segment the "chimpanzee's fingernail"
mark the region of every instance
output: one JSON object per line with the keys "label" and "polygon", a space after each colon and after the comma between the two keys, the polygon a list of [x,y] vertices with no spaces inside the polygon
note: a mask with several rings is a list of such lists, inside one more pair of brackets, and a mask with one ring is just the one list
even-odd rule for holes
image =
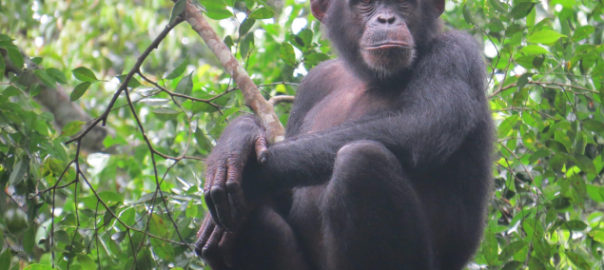
{"label": "chimpanzee's fingernail", "polygon": [[267,162],[268,156],[266,151],[262,153],[261,153],[258,158],[258,162],[261,164],[263,164]]}

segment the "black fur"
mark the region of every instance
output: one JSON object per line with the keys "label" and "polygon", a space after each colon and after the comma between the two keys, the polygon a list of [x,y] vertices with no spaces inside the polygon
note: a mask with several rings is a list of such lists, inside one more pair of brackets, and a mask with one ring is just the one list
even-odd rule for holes
{"label": "black fur", "polygon": [[[377,74],[365,65],[359,53],[358,39],[369,20],[354,12],[354,5],[359,0],[314,0],[328,7],[324,20],[330,36],[342,58],[323,63],[312,70],[301,83],[290,117],[285,141],[269,146],[265,163],[248,165],[247,175],[243,175],[244,191],[255,189],[266,190],[259,203],[239,232],[233,253],[235,269],[323,269],[327,270],[364,269],[461,269],[471,257],[480,242],[491,179],[492,122],[485,94],[485,69],[479,48],[471,36],[457,31],[440,32],[440,23],[431,7],[438,0],[414,1],[413,14],[392,7],[396,1],[375,1],[400,14],[415,39],[415,59],[410,66],[390,74]],[[226,132],[224,143],[233,143]]]}

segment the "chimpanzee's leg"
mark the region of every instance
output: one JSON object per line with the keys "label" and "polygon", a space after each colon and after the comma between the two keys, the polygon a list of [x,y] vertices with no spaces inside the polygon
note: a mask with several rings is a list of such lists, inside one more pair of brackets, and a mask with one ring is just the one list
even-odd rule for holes
{"label": "chimpanzee's leg", "polygon": [[291,228],[280,215],[275,212],[272,208],[265,206],[257,209],[252,213],[249,220],[239,233],[234,253],[234,265],[233,269],[242,270],[310,270],[301,251],[297,240]]}
{"label": "chimpanzee's leg", "polygon": [[404,173],[397,158],[381,144],[373,141],[358,141],[346,145],[338,151],[332,177],[321,199],[321,209],[324,221],[324,237],[327,251],[326,262],[329,270],[361,270],[378,269],[382,270],[399,269],[434,269],[434,262],[428,225],[416,192]]}

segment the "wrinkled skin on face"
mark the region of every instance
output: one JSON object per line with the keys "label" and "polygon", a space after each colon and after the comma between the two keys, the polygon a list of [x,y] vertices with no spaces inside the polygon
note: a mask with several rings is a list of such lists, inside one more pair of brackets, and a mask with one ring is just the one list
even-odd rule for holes
{"label": "wrinkled skin on face", "polygon": [[[433,20],[422,18],[427,16],[437,18],[444,7],[444,2],[440,1],[394,0],[390,1],[374,0],[361,0],[333,1],[317,0],[312,2],[313,13],[323,22],[328,30],[328,35],[343,58],[354,68],[356,73],[366,79],[383,80],[395,77],[408,70],[412,65],[417,54],[417,48],[423,48],[440,26],[438,20]],[[422,22],[420,26],[413,22]],[[358,41],[355,45],[351,40]]]}

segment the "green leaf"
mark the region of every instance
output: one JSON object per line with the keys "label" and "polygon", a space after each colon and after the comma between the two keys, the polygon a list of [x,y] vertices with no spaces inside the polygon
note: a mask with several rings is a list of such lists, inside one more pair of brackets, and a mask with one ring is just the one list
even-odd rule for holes
{"label": "green leaf", "polygon": [[165,78],[169,80],[174,79],[182,75],[186,69],[186,68],[189,64],[189,63],[188,59],[185,59],[169,73]]}
{"label": "green leaf", "polygon": [[304,63],[312,67],[325,60],[329,59],[329,57],[327,54],[319,52],[314,52],[314,51],[304,55]]}
{"label": "green leaf", "polygon": [[234,44],[233,38],[229,35],[228,35],[226,36],[225,36],[224,40],[223,40],[226,46],[230,49]]}
{"label": "green leaf", "polygon": [[593,185],[591,184],[587,184],[586,187],[586,191],[589,197],[594,201],[599,203],[603,203],[604,201],[604,186]]}
{"label": "green leaf", "polygon": [[255,19],[266,19],[273,18],[274,14],[274,11],[271,9],[267,7],[261,7],[261,8],[254,10],[249,16],[250,18]]}
{"label": "green leaf", "polygon": [[4,58],[5,57],[0,56],[0,78],[4,77],[5,72],[6,68],[6,64]]}
{"label": "green leaf", "polygon": [[68,124],[63,127],[61,134],[68,137],[72,136],[79,132],[84,125],[85,123],[86,122],[77,120],[75,121],[69,122]]}
{"label": "green leaf", "polygon": [[8,86],[2,93],[5,97],[17,96],[21,94],[22,92],[19,88],[15,88],[17,87],[10,85],[12,86]]}
{"label": "green leaf", "polygon": [[289,43],[285,42],[281,44],[280,52],[280,56],[284,61],[287,65],[294,66],[296,63],[296,59],[293,47]]}
{"label": "green leaf", "polygon": [[67,82],[67,80],[64,73],[58,69],[56,68],[50,68],[46,70],[47,74],[53,78],[53,79],[62,84],[66,84]]}
{"label": "green leaf", "polygon": [[514,4],[514,5],[511,12],[512,18],[517,19],[523,18],[529,14],[535,5],[535,3],[531,2],[519,2],[521,3]]}
{"label": "green leaf", "polygon": [[526,246],[525,242],[521,240],[520,240],[513,242],[505,246],[499,256],[499,260],[505,261],[507,260],[516,253]]}
{"label": "green leaf", "polygon": [[573,251],[567,250],[566,253],[566,255],[572,262],[574,264],[581,269],[592,269],[590,264],[589,264],[584,256],[584,255],[581,254]]}
{"label": "green leaf", "polygon": [[134,208],[127,208],[127,209],[120,213],[119,216],[121,220],[125,223],[129,225],[134,225],[135,221],[135,218],[136,214]]}
{"label": "green leaf", "polygon": [[191,200],[187,205],[185,213],[186,217],[190,218],[194,218],[198,217],[198,208],[196,204],[195,204],[193,200]]}
{"label": "green leaf", "polygon": [[576,29],[573,36],[572,35],[572,40],[576,42],[576,41],[580,41],[584,39],[589,37],[591,34],[595,32],[595,27],[591,25],[584,25],[586,26],[582,26]]}
{"label": "green leaf", "polygon": [[43,58],[39,57],[35,57],[31,58],[31,61],[36,65],[41,65],[43,61]]}
{"label": "green leaf", "polygon": [[503,13],[508,11],[508,5],[498,0],[490,0],[487,2],[499,12]]}
{"label": "green leaf", "polygon": [[463,8],[462,10],[463,16],[466,22],[470,24],[474,24],[476,23],[472,15],[472,11],[470,10],[470,6],[467,2],[463,4]]}
{"label": "green leaf", "polygon": [[8,56],[13,65],[18,69],[19,69],[23,68],[24,62],[23,56],[20,51],[15,47],[11,46],[5,48],[7,51]]}
{"label": "green leaf", "polygon": [[[164,220],[160,215],[153,214],[149,223],[149,230],[152,234],[160,236],[169,238],[172,233],[171,232],[172,227],[167,224],[169,224],[167,219]],[[161,241],[156,239],[151,239],[151,243],[154,249],[156,255],[163,259],[170,260],[174,255],[174,251],[173,246],[165,241]]]}
{"label": "green leaf", "polygon": [[296,41],[301,42],[300,46],[301,45],[307,48],[311,46],[313,34],[312,30],[308,29],[309,28],[304,28],[298,33]]}
{"label": "green leaf", "polygon": [[246,18],[241,24],[239,28],[239,36],[241,37],[247,34],[251,28],[252,28],[256,21],[255,19],[251,18]]}
{"label": "green leaf", "polygon": [[88,256],[83,254],[79,254],[77,257],[78,264],[79,263],[82,267],[82,269],[97,269],[97,265],[96,265],[95,261]]}
{"label": "green leaf", "polygon": [[23,182],[25,174],[28,170],[29,166],[28,165],[28,161],[22,159],[18,161],[17,162],[12,169],[11,173],[8,180],[9,185],[14,186],[22,182]]}
{"label": "green leaf", "polygon": [[73,101],[75,101],[82,97],[91,85],[91,83],[89,82],[82,82],[76,86],[70,96],[70,100]]}
{"label": "green leaf", "polygon": [[206,10],[206,15],[210,18],[217,20],[220,20],[232,17],[233,15],[226,7],[226,3],[222,0],[203,0],[202,3]]}
{"label": "green leaf", "polygon": [[175,119],[181,112],[173,109],[161,107],[162,108],[157,108],[153,110],[153,112],[157,117],[159,120],[163,120],[163,121]]}
{"label": "green leaf", "polygon": [[215,107],[205,102],[198,102],[192,101],[190,108],[191,111],[196,114],[200,112],[215,112],[219,110]]}
{"label": "green leaf", "polygon": [[500,269],[502,270],[514,270],[521,269],[522,263],[517,261],[511,261],[507,263],[506,263],[503,268]]}
{"label": "green leaf", "polygon": [[[144,249],[140,252],[138,252],[136,259],[136,267],[124,267],[127,269],[156,269],[155,265],[154,258],[149,250],[150,249]],[[159,240],[155,239],[150,239],[153,245],[154,242],[160,242]],[[168,244],[164,241],[162,242],[166,244],[163,244],[164,246]],[[158,253],[162,253],[160,250]],[[127,258],[130,259],[130,257]]]}
{"label": "green leaf", "polygon": [[552,200],[552,204],[554,208],[554,209],[561,210],[569,207],[570,205],[571,207],[570,199],[566,197],[559,197]]}
{"label": "green leaf", "polygon": [[95,75],[92,71],[85,67],[78,67],[72,71],[73,75],[79,80],[87,82],[93,82],[98,81],[98,80]]}
{"label": "green leaf", "polygon": [[550,29],[545,29],[533,33],[526,38],[528,42],[545,44],[549,44],[553,43],[557,41],[561,38],[567,36]]}
{"label": "green leaf", "polygon": [[106,203],[110,205],[121,204],[123,201],[123,196],[122,194],[111,191],[103,191],[98,194],[101,199]]}
{"label": "green leaf", "polygon": [[9,42],[13,40],[10,38],[11,37],[5,34],[0,34],[0,42],[3,41],[9,41]]}
{"label": "green leaf", "polygon": [[[132,76],[128,82],[128,87],[133,88],[139,87],[141,85],[139,81],[135,78],[133,77]],[[121,84],[127,76],[127,75],[128,74],[118,75],[117,77]]]}
{"label": "green leaf", "polygon": [[566,229],[574,231],[582,231],[586,229],[587,228],[587,224],[579,220],[572,220],[565,223],[564,226]]}
{"label": "green leaf", "polygon": [[560,4],[564,7],[567,8],[571,8],[575,7],[576,4],[577,6],[576,0],[549,0],[551,1],[549,5],[552,6],[556,6],[554,5]]}
{"label": "green leaf", "polygon": [[514,127],[515,127],[519,120],[519,116],[517,115],[512,115],[504,120],[499,126],[497,132],[498,130],[499,137],[506,137]]}
{"label": "green leaf", "polygon": [[186,4],[186,0],[178,0],[174,5],[173,9],[172,10],[169,22],[170,25],[174,24],[179,17],[183,12],[185,10]]}
{"label": "green leaf", "polygon": [[209,138],[207,136],[204,131],[203,131],[197,127],[194,135],[197,143],[197,148],[203,153],[208,153],[211,149],[212,145]]}
{"label": "green leaf", "polygon": [[52,266],[47,264],[31,264],[24,268],[24,270],[53,270]]}
{"label": "green leaf", "polygon": [[596,241],[600,243],[604,243],[604,230],[598,229],[596,230],[592,230],[594,231],[589,232],[589,235]]}
{"label": "green leaf", "polygon": [[528,46],[524,46],[519,52],[525,55],[534,55],[549,54],[550,52],[545,48],[538,45],[526,45]]}
{"label": "green leaf", "polygon": [[[534,75],[530,73],[526,73],[521,76],[520,77],[517,82],[518,94],[522,93],[522,90],[529,81],[529,79]],[[522,102],[524,102],[524,99],[526,98],[522,98]],[[518,95],[521,96],[523,95]]]}
{"label": "green leaf", "polygon": [[247,56],[254,44],[254,36],[253,34],[249,34],[245,36],[245,38],[241,41],[240,46],[240,53],[242,58],[246,58]]}
{"label": "green leaf", "polygon": [[192,73],[182,78],[179,82],[175,90],[176,90],[177,93],[180,93],[186,95],[190,95],[192,92],[193,84],[192,77]]}
{"label": "green leaf", "polygon": [[110,224],[114,217],[113,216],[109,211],[106,211],[104,215],[103,216],[102,222],[102,226],[106,226]]}
{"label": "green leaf", "polygon": [[55,87],[56,83],[56,81],[43,70],[41,69],[38,69],[34,70],[34,73],[39,80],[45,85],[52,88],[53,87]]}
{"label": "green leaf", "polygon": [[581,170],[587,173],[596,173],[596,170],[592,160],[586,156],[584,155],[578,155],[574,158],[576,158],[577,165],[581,168]]}
{"label": "green leaf", "polygon": [[[8,249],[3,249],[5,250],[0,253],[0,270],[8,270],[11,265],[11,250],[7,248]],[[2,240],[1,237],[0,240]],[[4,243],[3,240],[2,243]],[[0,234],[2,233],[1,231]]]}

